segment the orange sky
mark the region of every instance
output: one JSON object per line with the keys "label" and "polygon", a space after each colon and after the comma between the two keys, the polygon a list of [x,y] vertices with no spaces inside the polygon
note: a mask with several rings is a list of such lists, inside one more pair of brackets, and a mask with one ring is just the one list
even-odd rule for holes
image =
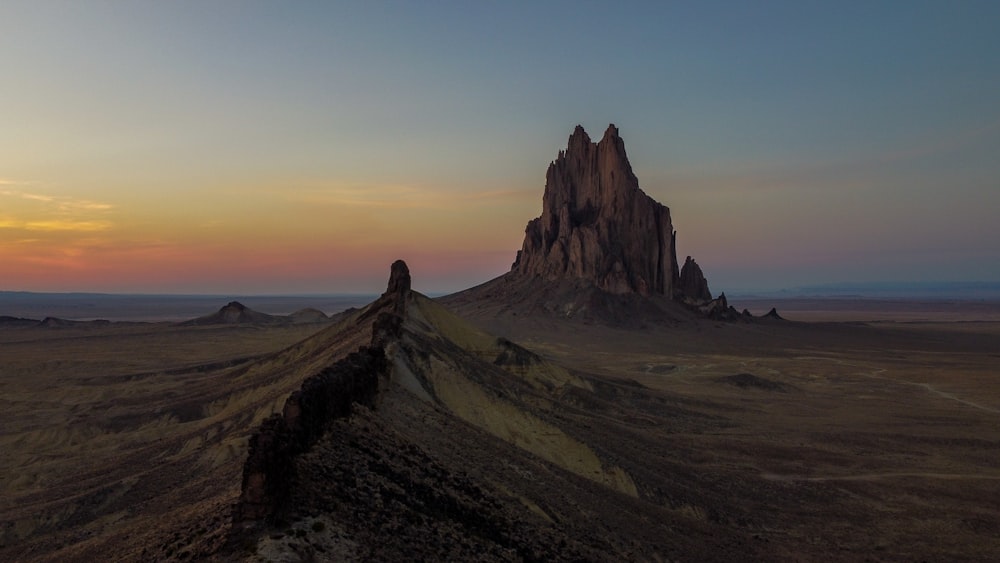
{"label": "orange sky", "polygon": [[298,188],[245,186],[214,190],[199,198],[158,198],[148,201],[82,199],[61,193],[54,187],[3,179],[0,191],[0,252],[5,258],[4,281],[11,286],[41,291],[203,291],[254,292],[266,291],[319,292],[324,290],[321,279],[338,280],[326,291],[376,291],[390,261],[405,256],[423,275],[423,286],[435,291],[454,289],[498,275],[509,266],[526,222],[541,195],[526,191],[486,191],[462,194],[411,186],[319,185]]}
{"label": "orange sky", "polygon": [[617,5],[456,3],[436,10],[413,2],[304,3],[188,2],[119,3],[13,1],[0,5],[0,291],[291,293],[379,292],[393,259],[408,260],[418,289],[436,292],[462,289],[508,271],[529,220],[539,215],[546,168],[578,123],[598,138],[610,122],[618,125],[642,189],[672,210],[680,255],[698,259],[714,291],[779,288],[830,281],[1000,281],[1000,108],[999,3],[918,4],[901,13],[893,3],[694,3],[647,3],[622,11]]}

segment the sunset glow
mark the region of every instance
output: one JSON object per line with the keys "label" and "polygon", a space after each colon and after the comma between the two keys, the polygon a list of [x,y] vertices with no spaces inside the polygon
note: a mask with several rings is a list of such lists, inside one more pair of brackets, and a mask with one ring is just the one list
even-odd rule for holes
{"label": "sunset glow", "polygon": [[530,8],[457,4],[432,9],[405,2],[389,8],[365,3],[309,6],[242,2],[128,4],[77,2],[11,2],[0,8],[0,245],[0,290],[44,291],[333,293],[378,291],[392,259],[406,258],[418,289],[431,292],[458,290],[502,274],[510,267],[528,221],[539,214],[545,170],[578,122],[596,136],[612,121],[619,126],[642,189],[672,209],[680,255],[695,255],[715,289],[777,288],[817,282],[1000,280],[1000,109],[1000,42],[993,26],[1000,14],[996,3],[803,7],[797,3],[731,4],[681,8],[579,9],[558,2]]}

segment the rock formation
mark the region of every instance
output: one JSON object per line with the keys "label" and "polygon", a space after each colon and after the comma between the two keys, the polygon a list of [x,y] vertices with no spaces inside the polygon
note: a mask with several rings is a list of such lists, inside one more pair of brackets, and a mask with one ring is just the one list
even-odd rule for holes
{"label": "rock formation", "polygon": [[294,323],[318,323],[330,321],[330,317],[321,311],[310,308],[300,310],[288,315],[273,315],[253,310],[237,301],[231,301],[214,313],[179,323],[182,326],[222,325],[231,324],[259,324],[264,325]]}
{"label": "rock formation", "polygon": [[681,268],[677,288],[677,294],[680,299],[688,298],[698,301],[708,301],[712,299],[711,291],[709,291],[708,284],[701,269],[692,257],[688,256],[685,261],[684,266]]}
{"label": "rock formation", "polygon": [[387,290],[383,293],[383,297],[391,295],[400,295],[404,296],[411,290],[411,276],[407,264],[402,260],[395,260],[390,267],[390,275],[387,286]]}
{"label": "rock formation", "polygon": [[407,264],[402,260],[396,260],[391,266],[389,279],[386,292],[381,296],[381,300],[392,300],[395,304],[395,313],[402,315],[405,311],[405,304],[411,288],[411,277]]}
{"label": "rock formation", "polygon": [[238,301],[231,301],[215,313],[180,323],[180,324],[186,326],[225,324],[271,324],[287,322],[287,318],[267,314],[252,310]]}
{"label": "rock formation", "polygon": [[292,322],[299,323],[314,323],[325,322],[329,320],[329,316],[317,309],[313,308],[305,308],[294,312],[288,316]]}
{"label": "rock formation", "polygon": [[611,294],[658,295],[701,303],[712,299],[700,268],[689,258],[682,271],[677,268],[675,234],[668,208],[654,200],[642,191],[626,155],[624,143],[612,123],[599,142],[593,143],[582,127],[578,125],[569,139],[567,148],[547,168],[542,215],[528,223],[523,244],[512,267],[511,275],[524,278],[538,277],[550,281],[570,279],[582,281]]}
{"label": "rock formation", "polygon": [[0,327],[19,327],[36,326],[42,322],[40,320],[9,316],[0,316]]}
{"label": "rock formation", "polygon": [[568,146],[548,168],[541,216],[528,223],[523,245],[512,268],[517,274],[553,280],[568,277],[587,280],[597,287],[614,294],[634,293],[671,295],[674,281],[673,232],[669,209],[655,201],[641,190],[627,158],[623,141],[614,125],[610,125],[599,143],[594,144],[580,125],[569,138]]}
{"label": "rock formation", "polygon": [[379,348],[364,347],[339,362],[306,379],[299,390],[291,394],[285,402],[282,414],[275,414],[265,420],[250,438],[248,457],[244,464],[240,500],[234,508],[233,518],[237,523],[270,518],[286,499],[292,476],[293,458],[308,450],[324,433],[333,420],[349,416],[355,403],[373,406],[380,378],[387,377],[388,369],[383,351]]}
{"label": "rock formation", "polygon": [[248,457],[244,464],[240,499],[233,509],[234,523],[245,523],[270,519],[287,502],[288,490],[294,477],[294,459],[309,450],[327,431],[333,421],[350,416],[356,404],[374,408],[381,381],[389,378],[389,367],[383,347],[385,341],[398,333],[410,289],[410,277],[407,265],[400,259],[392,264],[387,290],[361,319],[374,317],[371,346],[363,346],[343,359],[304,380],[301,387],[287,398],[281,414],[274,414],[265,419],[250,438]]}

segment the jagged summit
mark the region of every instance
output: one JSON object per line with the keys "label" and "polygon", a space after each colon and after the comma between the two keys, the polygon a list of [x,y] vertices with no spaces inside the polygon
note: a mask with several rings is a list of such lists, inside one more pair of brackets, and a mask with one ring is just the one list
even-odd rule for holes
{"label": "jagged summit", "polygon": [[712,299],[712,295],[709,289],[708,284],[700,267],[691,256],[687,256],[684,264],[680,271],[679,276],[677,290],[678,295],[682,298],[686,297],[698,301],[707,301]]}
{"label": "jagged summit", "polygon": [[544,313],[618,325],[642,325],[648,322],[672,322],[704,316],[706,307],[715,308],[724,306],[713,299],[701,269],[689,258],[683,272],[677,263],[676,238],[669,208],[654,200],[640,188],[616,125],[609,125],[600,141],[594,143],[582,126],[576,126],[566,145],[548,167],[541,215],[527,223],[523,244],[508,274],[442,300],[465,313],[479,315],[494,313],[517,315]]}
{"label": "jagged summit", "polygon": [[387,289],[383,296],[396,295],[405,295],[411,290],[411,276],[407,264],[401,259],[393,262],[390,268],[390,276],[387,285]]}
{"label": "jagged summit", "polygon": [[611,294],[671,295],[674,284],[673,230],[669,209],[652,199],[641,190],[627,157],[624,142],[612,123],[598,143],[594,143],[579,124],[569,138],[567,147],[547,168],[542,215],[527,224],[523,246],[512,267],[512,274],[524,277],[540,277],[547,280],[570,278],[584,280]]}

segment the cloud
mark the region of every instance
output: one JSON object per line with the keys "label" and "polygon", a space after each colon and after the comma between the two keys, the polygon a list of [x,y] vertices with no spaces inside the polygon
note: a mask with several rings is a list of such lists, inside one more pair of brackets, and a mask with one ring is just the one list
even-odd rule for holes
{"label": "cloud", "polygon": [[60,201],[59,206],[60,210],[65,211],[83,210],[90,211],[106,211],[114,209],[114,205],[106,203],[95,202],[86,200],[70,200],[68,201]]}
{"label": "cloud", "polygon": [[[52,220],[20,220],[6,218],[8,219],[0,219],[0,229],[15,229],[19,230],[48,232],[57,231],[68,231],[89,232],[104,231],[113,227],[112,223],[107,221],[67,220],[54,219]],[[38,239],[25,239],[35,241]]]}
{"label": "cloud", "polygon": [[[102,211],[115,208],[112,204],[79,199],[68,196],[60,196],[28,192],[21,190],[12,190],[6,189],[0,191],[0,196],[13,197],[25,200],[56,204],[61,211],[84,210],[97,210]],[[0,179],[0,186],[20,185],[18,186],[31,185],[27,182],[16,182],[4,179]]]}
{"label": "cloud", "polygon": [[85,221],[63,220],[43,220],[41,221],[27,221],[22,223],[22,228],[31,231],[70,231],[91,232],[109,230],[112,226],[111,222],[104,221]]}
{"label": "cloud", "polygon": [[56,201],[56,197],[52,196],[28,193],[18,192],[14,195],[19,195],[21,198],[31,200],[46,202],[51,202]]}
{"label": "cloud", "polygon": [[[26,180],[17,180],[9,178],[0,178],[0,188],[6,187],[9,188],[30,188],[42,185],[42,182]],[[20,195],[21,191],[15,191],[0,189],[0,195]]]}
{"label": "cloud", "polygon": [[[37,193],[21,190],[1,189],[0,197],[13,200],[4,204],[6,215],[0,218],[0,229],[14,229],[39,232],[54,232],[58,231],[77,232],[92,232],[109,230],[113,225],[106,215],[115,208],[112,204],[67,196]],[[8,179],[0,179],[0,185],[25,185],[27,182],[15,182]]]}

